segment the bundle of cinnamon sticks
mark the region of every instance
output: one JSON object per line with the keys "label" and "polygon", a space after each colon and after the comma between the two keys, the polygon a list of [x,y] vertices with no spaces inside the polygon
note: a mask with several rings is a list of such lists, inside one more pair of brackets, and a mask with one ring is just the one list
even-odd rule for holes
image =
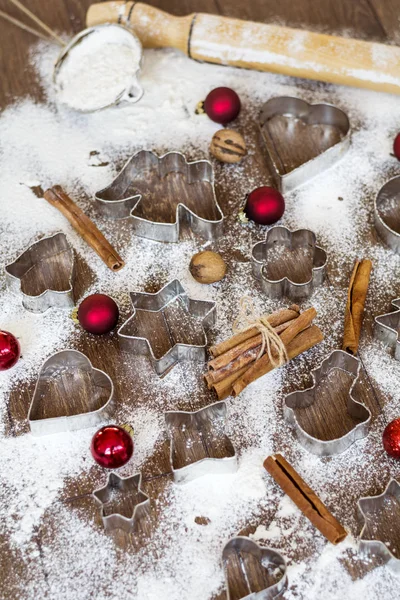
{"label": "bundle of cinnamon sticks", "polygon": [[[215,391],[219,400],[224,399],[230,395],[237,396],[251,383],[272,370],[278,365],[271,358],[266,350],[260,358],[260,351],[262,347],[262,335],[256,325],[234,335],[229,339],[209,348],[213,359],[208,362],[208,371],[205,376],[208,387]],[[287,359],[290,360],[322,341],[323,335],[319,328],[311,323],[317,314],[315,309],[311,308],[301,313],[298,305],[293,305],[288,308],[262,317],[271,325],[279,336],[286,349]]]}

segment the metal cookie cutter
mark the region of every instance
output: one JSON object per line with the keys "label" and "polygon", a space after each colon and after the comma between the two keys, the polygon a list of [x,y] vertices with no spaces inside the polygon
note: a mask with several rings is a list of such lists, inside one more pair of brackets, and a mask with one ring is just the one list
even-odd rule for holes
{"label": "metal cookie cutter", "polygon": [[[333,165],[344,156],[350,145],[350,125],[348,117],[341,109],[329,104],[318,104],[312,105],[302,99],[291,97],[276,97],[266,102],[262,107],[259,119],[261,134],[267,150],[266,155],[269,167],[278,188],[283,192],[288,192],[312,178]],[[341,139],[318,155],[292,170],[287,171],[273,150],[274,143],[268,131],[267,125],[269,120],[277,116],[290,117],[301,120],[308,125],[322,125],[334,127],[340,132]]]}
{"label": "metal cookie cutter", "polygon": [[374,217],[375,227],[381,239],[396,253],[400,255],[400,220],[397,215],[391,216],[390,214],[385,216],[385,211],[391,212],[396,210],[396,208],[400,208],[400,175],[386,182],[376,196],[374,206]]}
{"label": "metal cookie cutter", "polygon": [[134,311],[132,315],[120,328],[118,332],[121,348],[128,352],[149,357],[158,375],[163,376],[179,362],[183,360],[205,361],[207,341],[206,332],[214,325],[216,311],[214,302],[195,300],[188,297],[184,289],[178,280],[173,280],[155,293],[133,292],[130,295]]}
{"label": "metal cookie cutter", "polygon": [[[138,81],[138,75],[142,65],[143,53],[142,46],[139,39],[132,30],[118,24],[110,23],[106,23],[87,28],[79,33],[64,47],[55,64],[53,75],[53,83],[57,86],[62,89],[59,83],[59,76],[68,58],[80,44],[90,36],[99,33],[103,35],[104,39],[102,44],[106,43],[108,35],[111,42],[131,47],[139,54],[138,67],[136,71],[132,71],[130,79],[125,88],[112,100],[103,105],[99,105],[94,108],[88,109],[84,109],[73,106],[70,107],[81,112],[95,112],[123,102],[136,103],[143,95],[143,90]],[[118,34],[120,41],[112,40],[114,34]],[[98,40],[98,46],[101,47],[101,40]],[[92,50],[94,54],[98,49],[97,47]]]}
{"label": "metal cookie cutter", "polygon": [[225,433],[227,408],[225,402],[221,401],[208,406],[195,412],[179,411],[170,411],[165,413],[165,419],[168,435],[170,439],[170,462],[175,482],[182,484],[207,474],[230,474],[237,471],[237,458],[235,450],[230,440]]}
{"label": "metal cookie cutter", "polygon": [[229,562],[235,570],[240,572],[243,577],[235,576],[235,583],[238,584],[243,579],[243,593],[247,595],[241,595],[240,600],[272,600],[279,597],[287,587],[288,583],[286,561],[280,553],[272,549],[260,547],[258,544],[246,537],[239,536],[230,540],[223,549],[222,559],[224,565],[227,594],[227,600],[239,600],[236,584],[234,589],[231,585],[228,569]]}
{"label": "metal cookie cutter", "polygon": [[[313,383],[312,387],[305,390],[296,391],[286,396],[284,404],[284,417],[294,427],[297,439],[305,449],[314,454],[321,456],[328,456],[341,453],[348,449],[353,443],[367,435],[371,419],[371,413],[363,404],[355,400],[353,396],[353,390],[359,376],[361,363],[357,358],[341,350],[335,350],[326,358],[316,370],[312,371]],[[352,430],[340,438],[329,440],[322,440],[314,437],[304,430],[297,419],[296,410],[307,408],[315,402],[317,388],[321,381],[334,369],[340,369],[352,375],[354,379],[348,394],[347,410],[352,417],[361,421]]]}
{"label": "metal cookie cutter", "polygon": [[[45,361],[40,371],[29,410],[28,419],[32,434],[36,436],[75,430],[96,426],[111,416],[114,408],[114,386],[110,377],[104,372],[93,367],[89,359],[79,351],[68,349],[57,352]],[[77,413],[83,407],[88,410]]]}
{"label": "metal cookie cutter", "polygon": [[393,350],[394,350],[394,357],[396,360],[400,360],[400,345],[399,341],[400,319],[400,298],[392,301],[392,306],[396,308],[397,310],[375,317],[374,335],[378,339]]}
{"label": "metal cookie cutter", "polygon": [[33,244],[26,250],[12,263],[5,267],[6,279],[9,288],[15,293],[21,295],[24,308],[32,312],[43,313],[51,307],[64,308],[72,308],[74,304],[73,291],[74,267],[74,254],[64,233],[59,232],[53,235],[41,239]]}
{"label": "metal cookie cutter", "polygon": [[[214,186],[214,173],[211,163],[206,160],[188,162],[181,152],[170,152],[160,157],[150,151],[140,151],[130,158],[122,170],[108,187],[96,193],[95,197],[100,211],[104,216],[114,218],[130,218],[135,235],[161,242],[179,242],[180,223],[186,221],[194,233],[208,240],[217,238],[222,232],[223,215],[216,198]],[[176,188],[162,190],[159,185],[149,186],[149,173],[161,181],[173,173],[182,174],[186,182],[185,190]],[[199,189],[199,184],[209,183],[208,193],[204,193],[204,189]],[[160,215],[160,211],[164,206],[164,219]],[[141,179],[140,190],[138,188]]]}
{"label": "metal cookie cutter", "polygon": [[[400,548],[398,536],[399,529],[394,525],[399,522],[400,512],[400,485],[395,479],[391,479],[382,495],[360,498],[357,505],[360,519],[363,525],[359,540],[359,549],[361,554],[365,557],[379,557],[395,574],[400,574]],[[390,547],[390,541],[393,542],[394,532],[397,536],[396,542],[393,543],[393,551]]]}
{"label": "metal cookie cutter", "polygon": [[[316,236],[312,231],[303,229],[292,231],[282,226],[275,226],[267,231],[265,241],[256,243],[252,249],[252,264],[253,274],[260,282],[262,289],[269,297],[277,299],[287,296],[296,301],[308,297],[313,291],[315,287],[321,285],[324,281],[327,258],[326,252],[320,247],[316,245]],[[294,251],[302,251],[309,254],[308,260],[312,261],[311,276],[309,280],[298,282],[291,280],[295,278],[303,278],[298,272],[298,259],[287,262],[284,268],[289,269],[291,273],[290,277],[285,276],[272,279],[267,277],[268,265],[279,264],[279,258],[272,256],[278,247]]]}
{"label": "metal cookie cutter", "polygon": [[[121,477],[116,472],[111,472],[108,476],[107,482],[105,486],[99,489],[95,490],[92,494],[97,503],[101,506],[101,514],[103,523],[106,530],[121,529],[128,533],[133,532],[138,521],[150,513],[150,499],[141,489],[142,478],[141,473],[136,474],[127,478]],[[119,496],[121,502],[129,496],[130,501],[128,509],[132,512],[130,517],[106,506]]]}

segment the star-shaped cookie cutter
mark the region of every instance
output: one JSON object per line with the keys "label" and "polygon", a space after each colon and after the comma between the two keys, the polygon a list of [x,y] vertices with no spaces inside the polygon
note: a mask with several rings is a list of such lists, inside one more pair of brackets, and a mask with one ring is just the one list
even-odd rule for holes
{"label": "star-shaped cookie cutter", "polygon": [[[216,198],[214,186],[214,175],[213,168],[210,162],[206,160],[200,160],[189,162],[183,154],[175,151],[159,156],[153,152],[142,150],[130,158],[121,171],[109,186],[95,193],[95,197],[99,210],[104,216],[114,218],[130,218],[135,235],[161,242],[179,242],[180,222],[185,221],[194,233],[208,240],[215,239],[222,234],[222,225],[224,216]],[[171,173],[180,173],[184,176],[188,186],[201,182],[207,182],[211,185],[210,215],[214,216],[208,219],[198,215],[194,207],[189,208],[181,198],[176,207],[175,222],[158,222],[136,214],[137,209],[142,202],[143,194],[131,190],[134,181],[151,169],[156,170],[161,180]],[[199,196],[197,200],[198,205],[205,202],[204,195]],[[160,198],[158,203],[164,199]]]}
{"label": "star-shaped cookie cutter", "polygon": [[[364,404],[357,401],[353,396],[353,391],[359,377],[361,366],[359,359],[341,350],[335,350],[325,359],[318,368],[312,371],[313,385],[309,388],[292,392],[285,397],[284,406],[284,417],[293,426],[298,440],[303,447],[310,452],[322,456],[329,456],[342,453],[358,440],[364,438],[368,433],[371,418],[371,414]],[[334,369],[341,369],[354,377],[348,395],[347,411],[353,417],[361,421],[347,433],[339,438],[328,440],[321,440],[311,435],[304,430],[298,421],[295,410],[309,407],[315,400],[315,394],[318,384]]]}
{"label": "star-shaped cookie cutter", "polygon": [[[105,486],[94,491],[92,495],[96,501],[101,507],[101,515],[104,526],[106,530],[121,529],[129,533],[134,531],[136,523],[143,517],[148,515],[150,511],[150,499],[141,489],[142,477],[141,472],[125,478],[120,476],[115,472],[110,472]],[[131,518],[117,512],[107,513],[107,505],[112,499],[113,494],[117,490],[123,494],[130,494],[137,495]]]}
{"label": "star-shaped cookie cutter", "polygon": [[[264,292],[270,297],[276,299],[280,299],[286,296],[296,301],[301,300],[311,295],[315,287],[323,283],[325,276],[325,269],[327,261],[327,254],[321,247],[317,246],[315,234],[311,230],[303,229],[292,231],[283,226],[274,226],[268,230],[264,241],[258,242],[253,246],[251,254],[253,274],[259,281]],[[311,276],[310,280],[301,283],[297,283],[285,276],[277,280],[271,279],[266,276],[266,265],[270,258],[270,253],[278,245],[292,250],[299,248],[310,248],[313,253]]]}
{"label": "star-shaped cookie cutter", "polygon": [[392,301],[392,306],[398,310],[375,317],[374,335],[378,339],[393,350],[394,350],[394,357],[396,360],[400,360],[400,344],[399,340],[400,318],[400,298]]}
{"label": "star-shaped cookie cutter", "polygon": [[[199,361],[205,361],[207,341],[206,332],[215,324],[216,310],[215,302],[191,299],[187,295],[179,280],[173,280],[167,284],[156,293],[134,292],[130,294],[134,312],[118,331],[119,338],[122,349],[135,354],[149,357],[157,374],[162,377],[179,362],[184,360]],[[192,328],[198,327],[198,332],[203,342],[192,344],[178,339],[182,333],[176,325],[172,326],[168,319],[167,310],[172,315],[175,306],[185,313]],[[143,312],[149,313],[147,320],[151,317],[150,313],[156,313],[157,322],[151,328],[150,335],[145,336],[135,332]],[[157,356],[154,350],[155,342],[154,338],[160,333],[160,328],[168,340],[169,350],[161,350]],[[182,326],[182,319],[178,318],[179,326]]]}
{"label": "star-shaped cookie cutter", "polygon": [[379,557],[395,574],[400,574],[400,558],[395,556],[389,547],[383,540],[375,538],[377,531],[374,527],[377,520],[376,513],[383,513],[391,508],[388,506],[391,496],[397,505],[397,515],[392,514],[388,516],[388,521],[398,520],[400,512],[400,485],[395,479],[391,479],[387,486],[382,494],[375,496],[360,498],[357,504],[359,516],[360,520],[363,524],[359,539],[359,546],[360,554],[366,557]]}

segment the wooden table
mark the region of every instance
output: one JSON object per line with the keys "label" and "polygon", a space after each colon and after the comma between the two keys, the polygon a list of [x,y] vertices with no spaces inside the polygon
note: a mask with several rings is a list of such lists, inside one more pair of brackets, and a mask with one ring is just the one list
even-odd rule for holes
{"label": "wooden table", "polygon": [[[245,3],[233,0],[150,0],[150,4],[181,16],[196,11],[215,13],[262,22],[279,21],[291,26],[336,33],[346,30],[356,37],[378,41],[400,43],[399,24],[400,0],[359,0],[352,2],[345,0],[249,0]],[[5,107],[17,97],[28,94],[40,100],[42,93],[34,72],[25,68],[29,49],[34,40],[30,35],[0,20],[0,106]],[[153,499],[161,499],[151,518],[142,522],[137,536],[129,536],[121,531],[113,534],[114,542],[123,550],[134,552],[151,533],[162,510],[162,496],[165,485],[171,478],[168,441],[159,439],[152,455],[142,467],[144,481],[143,488]],[[74,346],[86,353],[96,366],[105,370],[116,383],[118,397],[122,398],[133,380],[138,382],[139,390],[145,391],[145,377],[139,377],[132,365],[120,364],[120,353],[116,337],[112,337],[107,344],[107,357],[102,350],[102,341],[82,334]],[[85,14],[91,0],[26,0],[25,4],[52,28],[71,34],[84,28]],[[82,475],[67,482],[59,502],[75,506],[83,517],[93,518],[96,510],[90,497],[93,487],[104,480],[101,470],[92,466],[89,476]],[[5,600],[16,598],[17,582],[25,581],[27,586],[36,572],[39,579],[47,577],[46,568],[31,573],[26,564],[12,553],[5,538],[1,541],[0,572],[8,572],[7,589],[0,589],[0,596]],[[8,435],[17,436],[27,431],[26,416],[35,381],[15,391],[10,396],[7,429]],[[340,298],[339,307],[341,311],[351,264],[337,266],[335,257],[331,257],[328,270],[328,284],[335,288]],[[361,380],[362,397],[375,418],[386,400],[364,369]],[[52,515],[57,507],[52,506],[37,533],[37,543],[40,554],[43,540],[52,535]],[[91,276],[85,263],[79,260],[76,291],[79,298],[84,293]],[[372,494],[382,490],[382,482],[387,481],[388,467],[383,463],[381,480],[369,483],[367,492]],[[346,566],[354,577],[363,576],[366,568],[350,556]],[[181,408],[200,408],[213,400],[205,388],[201,397]],[[227,208],[229,197],[227,184],[217,184],[218,197],[223,210]],[[339,520],[354,508],[354,497],[341,508],[331,506]],[[374,315],[387,311],[387,299],[372,299],[369,308],[373,303]],[[329,349],[325,347],[313,355],[312,365],[302,365],[301,372],[308,373],[310,366],[314,367]],[[6,0],[0,0],[0,8],[19,18],[21,14]],[[277,439],[277,448],[287,450],[287,457],[291,456],[287,440]],[[366,332],[369,337],[372,329],[372,315],[368,314],[366,321]],[[288,392],[294,389],[290,381],[290,366],[284,391]],[[254,531],[256,523],[248,523],[243,530],[244,534]],[[153,291],[158,287],[153,281],[152,286],[146,284],[147,291]],[[371,228],[372,243],[376,243],[375,234]],[[100,590],[95,590],[93,597],[100,597]],[[362,200],[369,204],[372,195]],[[97,526],[103,527],[97,514]],[[222,591],[219,598],[225,598]],[[336,341],[340,345],[340,335]],[[198,368],[200,378],[202,369]]]}

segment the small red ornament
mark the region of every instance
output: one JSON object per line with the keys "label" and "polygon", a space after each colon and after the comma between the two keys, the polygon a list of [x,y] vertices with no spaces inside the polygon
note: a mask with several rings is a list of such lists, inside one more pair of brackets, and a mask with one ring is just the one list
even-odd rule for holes
{"label": "small red ornament", "polygon": [[114,300],[108,296],[103,294],[93,294],[84,299],[80,305],[78,310],[77,317],[79,322],[84,329],[90,333],[98,335],[108,333],[116,326],[119,316],[119,311],[118,306]]}
{"label": "small red ornament", "polygon": [[285,202],[283,197],[278,190],[268,186],[265,186],[254,189],[248,196],[244,210],[246,217],[258,224],[265,225],[270,225],[278,221],[284,213],[285,207]]}
{"label": "small red ornament", "polygon": [[397,418],[388,424],[384,431],[382,440],[384,448],[388,455],[394,458],[400,459],[400,418]]}
{"label": "small red ornament", "polygon": [[211,91],[207,96],[204,102],[204,110],[209,118],[215,122],[224,125],[235,119],[239,114],[241,107],[240,99],[237,93],[233,90],[227,87],[219,87]]}
{"label": "small red ornament", "polygon": [[103,427],[96,432],[92,439],[91,446],[91,452],[94,459],[101,467],[109,469],[116,469],[126,464],[132,456],[134,448],[132,437],[126,430],[121,427],[114,425],[109,425]]}
{"label": "small red ornament", "polygon": [[393,150],[394,154],[399,161],[400,159],[400,133],[398,133],[394,141],[393,146]]}
{"label": "small red ornament", "polygon": [[4,371],[10,369],[16,364],[19,359],[21,351],[19,342],[15,336],[9,332],[0,330],[0,371]]}

